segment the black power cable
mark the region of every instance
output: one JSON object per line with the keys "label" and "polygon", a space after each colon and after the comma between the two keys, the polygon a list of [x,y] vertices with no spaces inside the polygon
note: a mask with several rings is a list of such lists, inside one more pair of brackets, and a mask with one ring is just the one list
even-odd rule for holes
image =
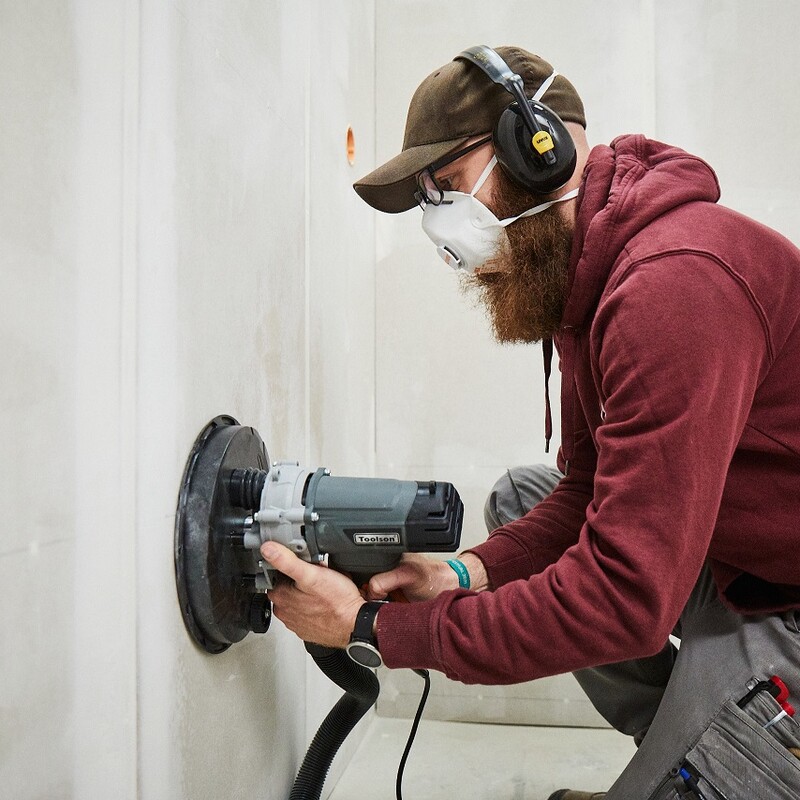
{"label": "black power cable", "polygon": [[396,784],[396,800],[402,800],[402,794],[401,787],[404,769],[415,737],[430,690],[431,683],[428,670],[422,669],[415,669],[412,671],[423,678],[425,684],[420,702],[417,709],[409,735],[398,769]]}

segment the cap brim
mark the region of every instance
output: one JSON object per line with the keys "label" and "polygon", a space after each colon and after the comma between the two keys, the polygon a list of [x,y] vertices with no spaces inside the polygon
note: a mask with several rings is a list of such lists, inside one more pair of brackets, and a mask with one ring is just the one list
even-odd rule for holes
{"label": "cap brim", "polygon": [[463,136],[452,140],[410,147],[354,184],[354,189],[363,200],[377,210],[388,213],[398,213],[406,211],[418,205],[414,196],[417,189],[416,175],[427,166],[459,147],[469,140],[470,136]]}

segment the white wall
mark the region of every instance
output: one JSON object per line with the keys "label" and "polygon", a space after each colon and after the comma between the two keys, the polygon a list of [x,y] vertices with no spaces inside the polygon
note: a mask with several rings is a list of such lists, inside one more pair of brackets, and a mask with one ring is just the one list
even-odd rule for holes
{"label": "white wall", "polygon": [[[211,658],[188,640],[176,601],[172,555],[175,506],[183,467],[196,434],[211,417],[225,412],[260,430],[271,456],[324,462],[338,474],[365,474],[374,468],[374,217],[350,189],[359,169],[371,169],[373,154],[373,0],[346,3],[90,0],[62,3],[1,1],[0,6],[0,187],[0,256],[4,313],[1,320],[4,452],[1,487],[5,524],[0,546],[0,578],[4,599],[0,620],[0,796],[12,799],[285,797],[311,735],[338,695],[281,625]],[[346,160],[346,126],[355,128],[356,165]]]}
{"label": "white wall", "polygon": [[2,472],[3,537],[0,541],[0,584],[3,588],[0,669],[0,784],[8,797],[92,797],[117,785],[133,797],[136,778],[136,645],[135,539],[134,362],[130,302],[122,303],[123,287],[130,287],[133,250],[122,208],[131,202],[130,172],[122,168],[130,157],[130,102],[136,91],[126,80],[128,6],[95,10],[42,2],[26,4],[4,2],[0,8],[1,155],[0,256],[2,288],[2,435],[5,443]]}
{"label": "white wall", "polygon": [[681,0],[676,3],[655,3],[654,24],[658,34],[655,66],[656,84],[656,132],[659,139],[676,143],[708,160],[718,173],[722,190],[722,203],[764,222],[800,244],[800,218],[798,199],[800,180],[800,152],[796,145],[796,133],[800,124],[800,92],[797,77],[800,73],[800,55],[795,34],[800,23],[800,5],[792,0],[765,0],[756,4],[740,0]]}
{"label": "white wall", "polygon": [[[229,413],[260,430],[272,455],[331,466],[335,473],[452,479],[467,501],[466,543],[482,538],[480,511],[487,487],[508,464],[543,459],[539,348],[498,348],[421,232],[414,214],[381,217],[359,202],[349,184],[398,151],[408,98],[423,77],[468,45],[517,43],[542,53],[574,81],[585,98],[593,143],[636,129],[696,150],[719,169],[725,201],[800,239],[796,98],[798,5],[792,0],[632,0],[486,3],[475,0],[285,0],[217,2],[213,0],[0,0],[0,344],[3,453],[0,492],[4,523],[0,546],[0,796],[23,800],[90,800],[106,796],[163,800],[240,796],[283,798],[311,734],[337,695],[280,625],[214,658],[203,655],[188,641],[177,607],[171,563],[174,510],[185,458],[198,431],[214,414]],[[585,720],[579,695],[562,683],[519,694],[485,692],[479,697],[442,684],[432,710],[466,706],[478,718],[507,718],[529,702],[539,719]],[[395,675],[383,694],[402,713],[413,701]],[[346,126],[356,131],[356,164],[345,162]],[[750,131],[763,146],[753,152]]]}
{"label": "white wall", "polygon": [[[719,171],[724,202],[771,225],[800,243],[797,187],[800,183],[800,153],[793,142],[800,123],[797,83],[800,56],[796,43],[800,5],[792,0],[677,0],[564,0],[547,4],[515,0],[491,3],[480,0],[378,0],[376,8],[377,162],[382,163],[400,151],[408,102],[418,84],[431,72],[471,45],[519,45],[543,56],[574,83],[586,105],[589,144],[607,143],[620,133],[640,132],[699,153]],[[377,224],[377,358],[376,375],[377,467],[380,474],[412,478],[435,477],[454,481],[467,505],[463,543],[472,545],[486,538],[481,510],[490,487],[508,466],[554,460],[560,434],[558,372],[551,382],[555,436],[549,457],[543,450],[544,391],[540,347],[500,347],[493,341],[484,314],[459,292],[456,275],[443,264],[420,228],[421,211],[379,216]],[[569,676],[513,687],[465,688],[436,676],[429,713],[444,718],[597,725],[599,719]],[[414,676],[387,674],[379,706],[383,714],[413,714],[419,690]]]}

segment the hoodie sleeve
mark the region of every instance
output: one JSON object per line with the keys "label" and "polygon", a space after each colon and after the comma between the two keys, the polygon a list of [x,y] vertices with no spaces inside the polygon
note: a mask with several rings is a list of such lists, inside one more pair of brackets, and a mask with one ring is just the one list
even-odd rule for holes
{"label": "hoodie sleeve", "polygon": [[[732,455],[741,434],[757,386],[769,363],[768,338],[762,316],[744,284],[723,265],[703,255],[674,253],[628,270],[626,279],[607,295],[597,312],[591,334],[593,362],[607,417],[596,431],[597,461],[593,490],[577,541],[542,571],[516,580],[512,576],[536,569],[538,556],[530,543],[547,517],[547,506],[497,534],[512,539],[519,552],[514,569],[492,572],[509,580],[493,590],[477,594],[466,591],[447,592],[426,603],[386,606],[378,616],[378,640],[389,667],[430,667],[464,683],[512,683],[653,654],[661,648],[678,619],[706,557]],[[566,531],[551,533],[544,564],[570,539]],[[556,513],[577,518],[564,504]],[[558,492],[551,502],[566,502],[566,494]]]}

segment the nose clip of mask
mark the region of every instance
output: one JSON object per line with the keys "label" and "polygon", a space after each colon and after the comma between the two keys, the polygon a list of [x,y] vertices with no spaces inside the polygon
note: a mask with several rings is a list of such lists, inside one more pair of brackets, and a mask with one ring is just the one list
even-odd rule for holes
{"label": "nose clip of mask", "polygon": [[456,270],[462,270],[466,269],[464,262],[458,255],[457,253],[445,245],[437,245],[437,252],[447,265]]}

